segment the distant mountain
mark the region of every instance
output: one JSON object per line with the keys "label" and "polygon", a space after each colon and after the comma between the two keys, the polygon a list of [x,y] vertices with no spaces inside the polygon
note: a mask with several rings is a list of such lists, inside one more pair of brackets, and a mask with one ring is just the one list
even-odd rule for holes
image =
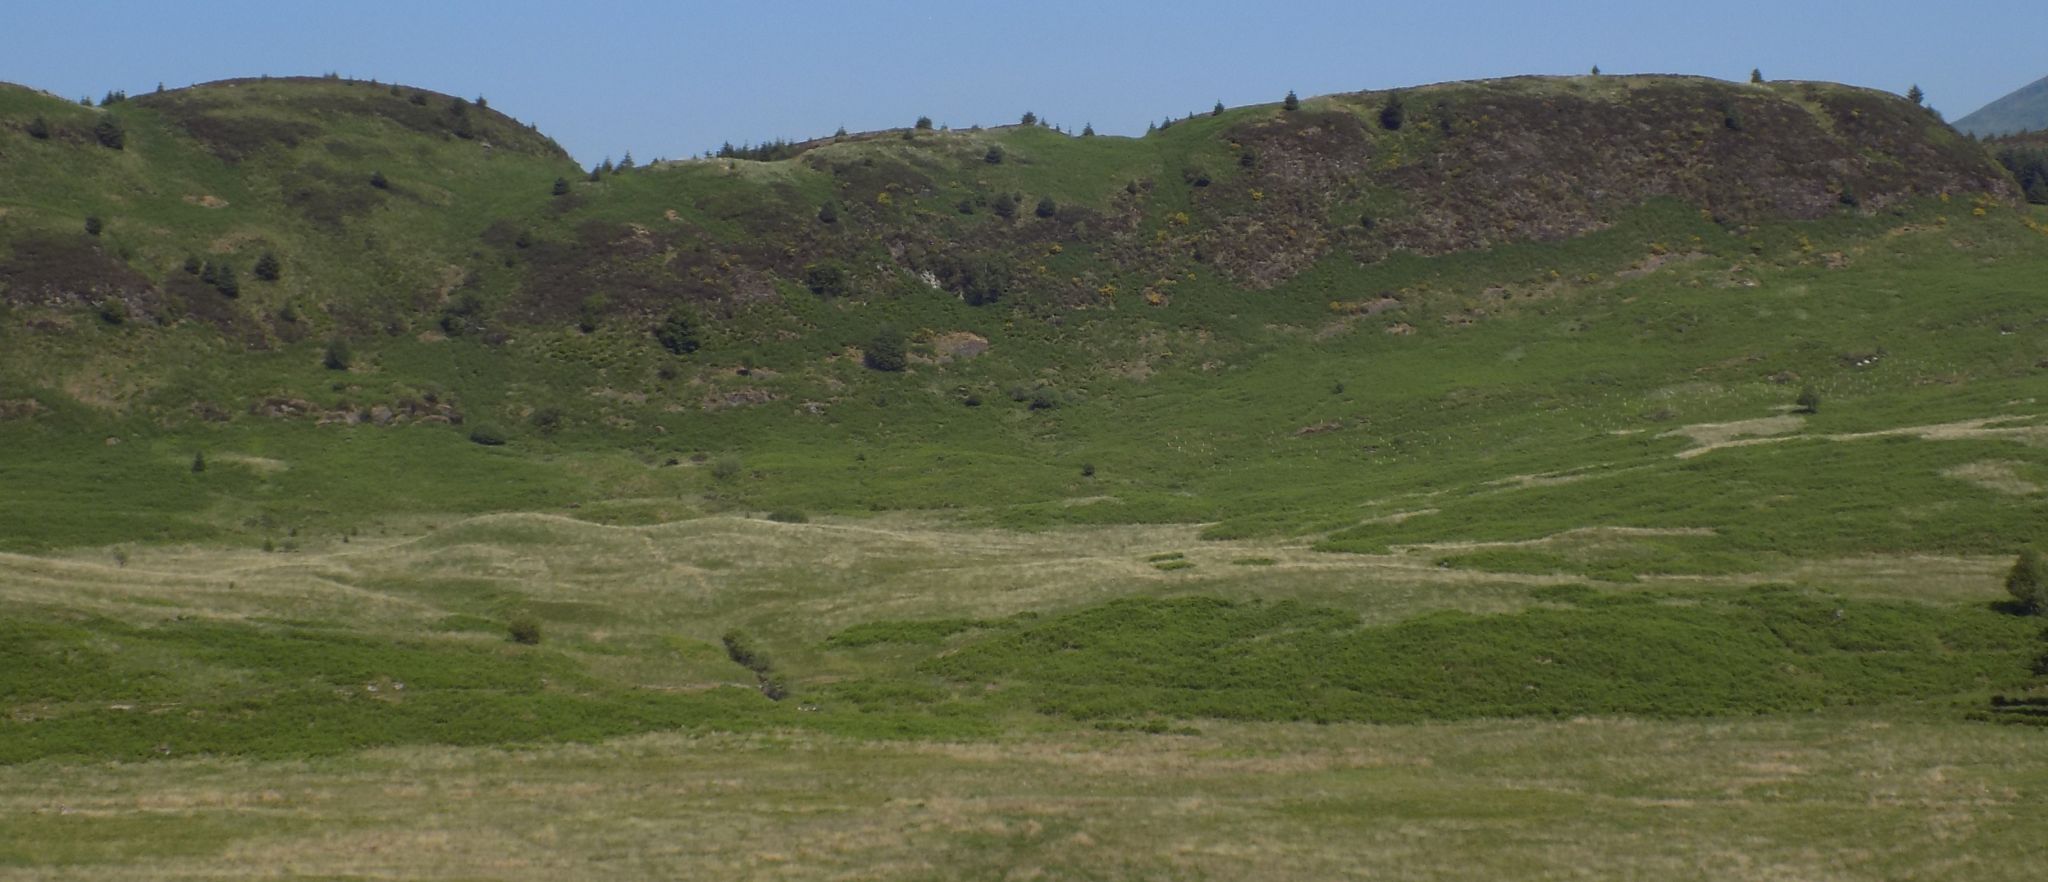
{"label": "distant mountain", "polygon": [[1957,129],[1973,135],[1992,136],[2018,132],[2048,130],[2048,77],[2044,77],[1960,119],[1954,124]]}

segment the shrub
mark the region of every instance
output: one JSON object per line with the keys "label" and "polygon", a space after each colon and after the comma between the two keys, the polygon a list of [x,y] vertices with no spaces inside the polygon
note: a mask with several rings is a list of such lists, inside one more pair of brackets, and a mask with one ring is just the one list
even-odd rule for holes
{"label": "shrub", "polygon": [[191,462],[190,469],[192,473],[203,473],[206,469],[206,463],[202,452],[195,452],[194,456]]}
{"label": "shrub", "polygon": [[187,274],[198,275],[202,270],[203,264],[200,258],[196,255],[188,255],[185,259],[182,268]]}
{"label": "shrub", "polygon": [[1096,133],[1092,127],[1092,122],[1090,123],[1085,123],[1081,133],[1081,137],[1094,137]]}
{"label": "shrub", "polygon": [[388,189],[389,185],[388,179],[379,170],[373,172],[369,179],[369,184],[374,188],[382,190]]}
{"label": "shrub", "polygon": [[1812,414],[1817,413],[1821,400],[1817,390],[1810,386],[1806,386],[1795,400],[1796,409],[1798,413]]}
{"label": "shrub", "polygon": [[1018,201],[1017,195],[1008,193],[1003,193],[997,195],[991,203],[991,209],[998,216],[1005,219],[1011,219],[1015,217]]}
{"label": "shrub", "polygon": [[870,369],[887,372],[903,371],[907,365],[906,341],[902,332],[891,325],[882,325],[868,341],[863,354],[863,363]]}
{"label": "shrub", "polygon": [[1053,218],[1057,212],[1057,203],[1049,196],[1043,196],[1038,202],[1034,210],[1037,217],[1042,218]]}
{"label": "shrub", "polygon": [[739,476],[743,470],[743,463],[737,456],[728,455],[720,457],[712,463],[710,470],[713,477],[720,481],[730,481]]}
{"label": "shrub", "polygon": [[833,203],[828,202],[821,206],[816,217],[821,223],[828,224],[834,224],[838,219],[838,213],[836,207]]}
{"label": "shrub", "polygon": [[933,128],[933,122],[929,116],[919,116],[914,125],[914,130],[928,131]]}
{"label": "shrub", "polygon": [[322,364],[325,369],[333,371],[345,371],[349,369],[351,362],[351,350],[346,340],[337,337],[327,343],[323,352]]}
{"label": "shrub", "polygon": [[97,309],[98,316],[106,323],[110,325],[122,325],[129,315],[126,304],[122,299],[110,297],[99,302]]}
{"label": "shrub", "polygon": [[844,297],[851,293],[851,287],[847,272],[843,265],[830,261],[821,263],[806,265],[804,272],[804,284],[814,294],[821,297],[832,298]]}
{"label": "shrub", "polygon": [[1025,111],[1020,119],[1020,124],[1024,126],[1036,126],[1039,120],[1036,114],[1030,111]]}
{"label": "shrub", "polygon": [[1288,111],[1297,111],[1300,107],[1300,102],[1295,92],[1290,90],[1286,95],[1283,101],[1283,110]]}
{"label": "shrub", "polygon": [[501,446],[507,443],[508,437],[496,427],[485,424],[480,424],[472,428],[468,436],[469,440],[476,444],[484,446]]}
{"label": "shrub", "polygon": [[84,230],[88,235],[97,237],[103,232],[103,221],[97,216],[89,216],[85,219],[84,226]]}
{"label": "shrub", "polygon": [[989,164],[1000,164],[1004,161],[1005,153],[1000,145],[991,145],[984,155],[984,161]]}
{"label": "shrub", "polygon": [[1906,96],[1914,105],[1920,105],[1924,103],[1925,97],[1924,93],[1918,85],[1914,84],[1910,88]]}
{"label": "shrub", "polygon": [[1753,84],[1763,84],[1765,80],[1759,69],[1753,69],[1750,76],[1750,82]]}
{"label": "shrub", "polygon": [[659,344],[673,354],[684,355],[694,352],[700,347],[700,341],[694,319],[687,310],[676,308],[656,326],[653,333]]}
{"label": "shrub", "polygon": [[102,146],[116,150],[124,149],[125,142],[125,131],[118,121],[109,116],[104,116],[94,125],[94,136]]}
{"label": "shrub", "polygon": [[563,177],[558,177],[555,181],[552,188],[552,195],[557,197],[567,195],[570,191],[570,186],[568,180]]}
{"label": "shrub", "polygon": [[507,627],[509,637],[513,642],[524,645],[538,645],[542,640],[542,632],[540,620],[530,615],[518,615],[509,621]]}
{"label": "shrub", "polygon": [[50,128],[46,119],[39,114],[26,125],[25,132],[32,138],[38,140],[47,140],[50,135]]}
{"label": "shrub", "polygon": [[1399,131],[1406,122],[1406,109],[1402,94],[1398,92],[1392,92],[1379,113],[1379,120],[1383,129],[1390,131]]}
{"label": "shrub", "polygon": [[253,274],[260,279],[273,282],[281,279],[281,264],[278,258],[272,252],[265,252],[259,257],[252,270]]}
{"label": "shrub", "polygon": [[801,524],[808,523],[809,519],[806,513],[799,510],[784,509],[769,512],[766,516],[768,520],[780,523]]}
{"label": "shrub", "polygon": [[1221,116],[1225,111],[1225,106],[1219,99],[1215,104],[1211,112],[1211,116]]}
{"label": "shrub", "polygon": [[1213,180],[1210,175],[1205,169],[1198,167],[1191,167],[1184,169],[1183,176],[1185,182],[1197,188],[1209,187]]}
{"label": "shrub", "polygon": [[548,406],[537,409],[529,418],[529,422],[533,427],[544,435],[550,435],[559,430],[562,424],[564,417],[563,411],[558,407]]}
{"label": "shrub", "polygon": [[231,265],[223,263],[215,266],[213,283],[217,291],[224,296],[232,299],[239,296],[239,285],[236,272]]}
{"label": "shrub", "polygon": [[2038,550],[2029,549],[2020,552],[2005,580],[2005,586],[2023,612],[2030,614],[2048,614],[2048,559]]}

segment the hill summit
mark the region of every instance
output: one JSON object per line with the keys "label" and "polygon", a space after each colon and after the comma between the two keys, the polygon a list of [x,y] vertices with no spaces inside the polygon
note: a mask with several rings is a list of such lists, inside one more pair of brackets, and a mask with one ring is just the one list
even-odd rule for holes
{"label": "hill summit", "polygon": [[2048,130],[2048,76],[2004,96],[1956,121],[1955,127],[1963,132],[1982,137]]}

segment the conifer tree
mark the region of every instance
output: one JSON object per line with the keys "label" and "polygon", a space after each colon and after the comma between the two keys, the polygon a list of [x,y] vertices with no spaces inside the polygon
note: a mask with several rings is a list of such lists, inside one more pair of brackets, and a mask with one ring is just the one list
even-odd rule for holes
{"label": "conifer tree", "polygon": [[1299,109],[1300,105],[1299,99],[1294,91],[1290,90],[1286,95],[1283,104],[1283,110],[1288,111],[1295,111]]}

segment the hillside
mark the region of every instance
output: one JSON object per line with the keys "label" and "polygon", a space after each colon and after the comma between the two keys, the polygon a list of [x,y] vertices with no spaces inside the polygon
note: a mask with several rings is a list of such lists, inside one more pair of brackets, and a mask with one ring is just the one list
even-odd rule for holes
{"label": "hillside", "polygon": [[1897,96],[1825,84],[1590,76],[1456,83],[1220,110],[1134,138],[1080,137],[1037,126],[872,132],[595,174],[484,101],[340,79],[232,81],[84,107],[26,89],[0,89],[0,868],[71,878],[195,877],[574,879],[590,865],[633,878],[1169,879],[1686,877],[2031,878],[2048,811],[2043,619],[2006,587],[2020,549],[2048,538],[2048,208],[2027,204],[2011,166],[2035,140],[1979,145]]}
{"label": "hillside", "polygon": [[1954,122],[1958,130],[1980,137],[1985,137],[2048,130],[2048,76],[2004,96]]}

